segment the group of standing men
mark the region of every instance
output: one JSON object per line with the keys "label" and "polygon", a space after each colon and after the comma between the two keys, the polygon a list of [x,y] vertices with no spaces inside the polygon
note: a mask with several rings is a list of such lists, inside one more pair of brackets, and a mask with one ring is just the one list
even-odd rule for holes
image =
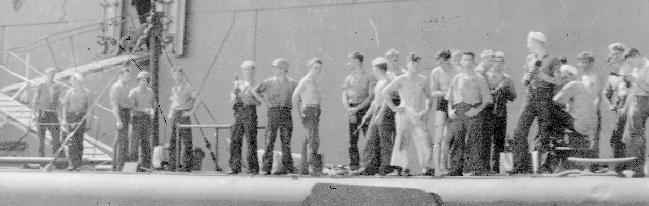
{"label": "group of standing men", "polygon": [[[32,101],[31,100],[34,121],[38,131],[39,141],[38,156],[45,157],[45,139],[46,131],[49,131],[51,136],[52,153],[60,157],[66,154],[69,158],[70,165],[68,169],[71,171],[78,171],[82,163],[83,145],[83,137],[85,133],[89,128],[90,122],[88,116],[92,117],[91,106],[92,103],[89,92],[83,85],[83,77],[79,74],[72,75],[70,79],[71,85],[66,87],[54,81],[56,69],[52,68],[47,68],[44,73],[44,81],[37,85],[35,91]],[[60,151],[63,143],[66,143],[67,150]],[[62,126],[65,126],[65,133],[62,133]]]}

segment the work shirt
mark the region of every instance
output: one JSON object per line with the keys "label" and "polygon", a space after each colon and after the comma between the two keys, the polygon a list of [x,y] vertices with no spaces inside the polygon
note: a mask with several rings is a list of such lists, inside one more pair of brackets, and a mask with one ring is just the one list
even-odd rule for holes
{"label": "work shirt", "polygon": [[110,95],[111,102],[115,102],[119,108],[122,108],[129,109],[133,107],[133,102],[132,104],[130,97],[129,99],[129,94],[130,90],[129,85],[126,84],[119,80],[116,82],[111,86]]}
{"label": "work shirt", "polygon": [[55,83],[49,84],[44,82],[37,85],[36,90],[36,95],[38,95],[35,104],[37,109],[45,110],[50,111],[56,111],[59,106],[59,101],[62,89],[61,86]]}
{"label": "work shirt", "polygon": [[129,93],[129,97],[131,101],[133,104],[133,110],[136,111],[148,113],[147,109],[152,109],[153,107],[153,103],[152,99],[153,97],[153,92],[151,88],[149,87],[141,87],[137,87],[132,89]]}
{"label": "work shirt", "polygon": [[370,96],[370,90],[373,89],[376,82],[376,78],[364,70],[360,69],[351,73],[351,74],[347,76],[343,85],[342,84],[342,88],[346,93],[346,98],[348,99],[348,103],[353,104],[359,104],[363,102],[367,98]]}
{"label": "work shirt", "polygon": [[502,76],[499,80],[497,74],[492,72],[487,72],[489,88],[492,94],[494,103],[494,114],[499,117],[507,117],[507,107],[506,105],[508,101],[514,101],[516,98],[516,93],[512,79],[506,74],[502,74]]}
{"label": "work shirt", "polygon": [[256,92],[266,98],[270,105],[270,107],[285,107],[292,108],[292,95],[294,91],[298,84],[296,80],[288,77],[284,80],[277,77],[271,77],[261,82],[255,89]]}
{"label": "work shirt", "polygon": [[632,74],[638,83],[632,85],[632,94],[638,96],[649,96],[649,84],[649,60],[645,59],[642,61],[645,61],[645,66],[642,68],[638,68],[634,69],[633,74]]}
{"label": "work shirt", "polygon": [[589,135],[594,132],[597,124],[597,92],[590,90],[582,81],[571,81],[564,86],[554,98],[554,101],[558,103],[567,105],[568,111],[574,119],[574,128],[580,133]]}
{"label": "work shirt", "polygon": [[260,103],[252,94],[251,92],[254,86],[250,83],[242,80],[239,80],[235,81],[235,86],[234,91],[238,90],[238,92],[237,93],[233,92],[232,94],[235,102],[240,102],[244,104],[245,105],[259,105]]}
{"label": "work shirt", "polygon": [[610,75],[604,90],[604,95],[615,108],[624,108],[626,100],[631,89],[631,81],[626,81],[623,77],[612,75]]}
{"label": "work shirt", "polygon": [[177,85],[172,88],[172,91],[170,99],[171,103],[170,109],[173,110],[181,110],[188,111],[192,109],[193,107],[193,101],[195,97],[195,94],[192,89],[189,83],[185,83],[181,85]]}
{"label": "work shirt", "polygon": [[[542,80],[538,77],[538,73],[542,72],[543,73],[551,77],[555,77],[554,76],[555,71],[559,71],[560,67],[561,67],[561,63],[558,58],[546,55],[540,59],[536,57],[532,61],[534,65],[528,65],[536,68],[533,73],[530,84],[528,86],[530,92],[534,92],[538,89],[545,91],[549,91],[554,92],[555,88],[555,85],[549,82]],[[548,94],[550,97],[554,94]]]}
{"label": "work shirt", "polygon": [[88,108],[89,108],[90,102],[89,92],[85,89],[80,89],[72,88],[68,90],[67,90],[62,99],[61,100],[61,104],[63,105],[67,105],[67,112],[70,113],[76,113],[87,112]]}
{"label": "work shirt", "polygon": [[468,74],[463,72],[456,75],[453,79],[449,88],[449,90],[445,98],[449,101],[449,105],[454,105],[460,103],[464,103],[468,104],[473,105],[481,103],[491,103],[493,102],[489,87],[484,77],[483,77],[476,73]]}

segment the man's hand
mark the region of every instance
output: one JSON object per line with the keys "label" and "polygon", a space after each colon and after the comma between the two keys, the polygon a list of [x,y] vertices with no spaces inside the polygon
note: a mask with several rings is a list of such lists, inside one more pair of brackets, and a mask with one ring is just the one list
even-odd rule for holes
{"label": "man's hand", "polygon": [[465,115],[469,117],[472,117],[478,114],[480,111],[474,108],[472,108],[466,112]]}
{"label": "man's hand", "polygon": [[122,121],[121,120],[117,120],[116,123],[116,128],[119,130],[121,130],[124,126]]}
{"label": "man's hand", "polygon": [[356,113],[359,109],[358,107],[350,107],[347,109],[349,114],[351,115],[355,115]]}
{"label": "man's hand", "polygon": [[305,120],[307,116],[307,115],[302,112],[299,112],[299,115],[302,120]]}
{"label": "man's hand", "polygon": [[356,123],[357,123],[358,120],[355,114],[349,114],[349,122],[353,124]]}
{"label": "man's hand", "polygon": [[456,110],[454,109],[452,109],[448,111],[449,118],[452,119],[457,119],[458,117],[456,113]]}
{"label": "man's hand", "polygon": [[610,105],[609,106],[610,111],[618,112],[617,111],[618,108],[616,106]]}

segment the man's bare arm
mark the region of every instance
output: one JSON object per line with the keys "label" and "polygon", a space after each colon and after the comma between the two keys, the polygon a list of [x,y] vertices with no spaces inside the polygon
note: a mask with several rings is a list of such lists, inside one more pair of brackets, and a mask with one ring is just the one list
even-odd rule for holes
{"label": "man's bare arm", "polygon": [[121,123],[121,119],[119,113],[119,105],[118,100],[117,89],[114,84],[111,88],[109,93],[111,108],[114,111],[112,112],[115,119],[118,123]]}
{"label": "man's bare arm", "polygon": [[259,101],[263,104],[267,105],[268,106],[269,106],[269,102],[263,97],[258,93],[258,88],[262,85],[260,84],[255,87],[255,88],[251,90],[251,94]]}
{"label": "man's bare arm", "polygon": [[292,95],[292,104],[294,108],[298,108],[294,111],[296,111],[298,116],[301,117],[302,117],[302,110],[300,102],[301,100],[301,94],[302,94],[305,82],[305,79],[302,79],[299,83],[297,87],[295,89]]}
{"label": "man's bare arm", "polygon": [[400,78],[398,78],[388,84],[382,91],[382,92],[385,97],[385,101],[390,108],[395,111],[396,111],[397,106],[393,103],[393,98],[392,94],[400,85]]}

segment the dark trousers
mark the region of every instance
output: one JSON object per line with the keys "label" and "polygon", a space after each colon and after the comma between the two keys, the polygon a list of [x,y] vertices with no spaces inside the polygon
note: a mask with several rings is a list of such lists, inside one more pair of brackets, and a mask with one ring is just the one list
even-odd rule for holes
{"label": "dark trousers", "polygon": [[626,145],[626,153],[628,157],[638,157],[635,161],[629,163],[627,169],[633,170],[636,174],[636,176],[645,176],[643,167],[645,163],[646,144],[645,129],[647,118],[649,118],[649,96],[634,96],[632,101],[635,101],[635,106],[631,108],[630,113],[630,137]]}
{"label": "dark trousers", "polygon": [[386,174],[392,172],[393,168],[390,166],[392,150],[393,150],[396,127],[395,126],[395,114],[392,110],[388,109],[378,123],[372,123],[369,127],[367,135],[368,139],[366,143],[363,155],[364,159],[363,162],[363,166],[368,174],[374,174],[379,173]]}
{"label": "dark trousers", "polygon": [[229,166],[233,172],[241,172],[242,162],[242,147],[244,135],[247,137],[248,152],[247,157],[248,171],[251,173],[259,173],[259,166],[257,158],[257,113],[256,106],[245,106],[241,105],[235,107],[234,110],[235,121],[232,127]]}
{"label": "dark trousers", "polygon": [[306,137],[302,147],[301,172],[303,174],[308,174],[309,165],[311,165],[316,173],[320,173],[322,171],[316,171],[322,169],[322,165],[317,161],[318,157],[318,151],[320,142],[319,133],[319,125],[321,110],[319,106],[307,106],[302,110],[305,116],[302,120],[302,124],[307,132],[307,137]]}
{"label": "dark trousers", "polygon": [[[55,153],[59,149],[61,145],[60,132],[60,125],[37,125],[39,140],[38,154],[41,158],[45,156],[45,140],[46,130],[49,130],[52,140],[51,142],[52,146],[52,152]],[[41,123],[58,124],[59,122],[57,113],[54,111],[40,111],[37,119],[37,123]]]}
{"label": "dark trousers", "polygon": [[483,155],[484,141],[482,120],[482,116],[479,114],[470,118],[464,114],[473,106],[465,103],[459,103],[454,106],[457,117],[456,119],[451,119],[448,127],[451,138],[450,147],[450,160],[451,164],[450,169],[450,174],[455,175],[460,175],[464,172],[468,172],[481,173],[486,171],[485,163],[485,158]]}
{"label": "dark trousers", "polygon": [[272,107],[268,109],[268,125],[266,129],[266,134],[265,141],[266,139],[265,151],[263,158],[263,167],[264,171],[269,172],[272,170],[274,143],[276,139],[278,130],[280,134],[282,157],[282,167],[279,172],[295,172],[293,164],[290,141],[291,141],[293,129],[291,113],[291,108],[287,107]]}
{"label": "dark trousers", "polygon": [[[358,168],[360,163],[360,157],[358,147],[358,143],[360,131],[356,131],[361,123],[363,117],[366,113],[370,107],[366,107],[357,111],[355,115],[348,117],[350,118],[349,123],[350,147],[349,146],[350,167],[354,168]],[[367,133],[368,129],[368,123],[362,126],[363,133]],[[351,107],[355,107],[359,104],[350,104]]]}
{"label": "dark trousers", "polygon": [[499,173],[499,154],[504,151],[505,142],[507,125],[507,116],[498,116],[493,113],[493,106],[488,106],[483,112],[484,116],[483,117],[485,141],[483,153],[486,161],[486,167],[492,169],[490,170],[496,173]]}
{"label": "dark trousers", "polygon": [[152,122],[151,117],[149,114],[142,112],[134,112],[132,118],[132,140],[130,143],[130,156],[131,161],[138,160],[140,167],[151,168],[152,164],[151,155],[152,155],[151,138],[151,134]]}
{"label": "dark trousers", "polygon": [[112,167],[113,165],[113,171],[121,171],[125,163],[129,157],[128,151],[129,149],[128,145],[129,141],[128,130],[129,132],[130,113],[130,109],[126,108],[118,108],[119,115],[123,125],[122,129],[117,130],[117,133],[115,137],[114,143],[113,162]]}
{"label": "dark trousers", "polygon": [[66,121],[69,123],[77,123],[82,122],[79,124],[74,124],[69,126],[68,129],[69,132],[74,132],[70,138],[67,145],[68,145],[69,157],[71,163],[73,168],[77,168],[82,165],[83,145],[83,141],[84,135],[86,131],[86,121],[80,122],[86,114],[81,112],[77,113],[73,112],[68,112],[66,115]]}
{"label": "dark trousers", "polygon": [[[170,156],[169,160],[170,166],[170,170],[176,170],[178,152],[180,152],[180,157],[182,161],[179,168],[178,167],[179,171],[187,172],[191,171],[193,155],[192,133],[191,128],[178,128],[177,125],[187,125],[191,124],[190,116],[183,116],[183,111],[174,111],[172,122],[172,131],[170,140],[169,145],[169,152]],[[177,148],[177,144],[179,144],[181,148]]]}
{"label": "dark trousers", "polygon": [[626,124],[628,116],[627,117],[627,112],[622,113],[624,114],[619,114],[617,117],[617,121],[611,135],[610,142],[613,154],[613,157],[618,158],[625,157],[625,145],[623,141],[623,137]]}
{"label": "dark trousers", "polygon": [[528,137],[531,124],[533,123],[534,119],[538,117],[539,131],[539,137],[540,142],[547,142],[546,140],[553,136],[559,136],[555,134],[557,130],[553,128],[553,123],[552,123],[555,113],[556,106],[551,98],[530,98],[524,108],[521,114],[517,125],[514,131],[514,137],[513,154],[514,166],[513,171],[516,173],[531,173],[531,157],[529,151]]}

